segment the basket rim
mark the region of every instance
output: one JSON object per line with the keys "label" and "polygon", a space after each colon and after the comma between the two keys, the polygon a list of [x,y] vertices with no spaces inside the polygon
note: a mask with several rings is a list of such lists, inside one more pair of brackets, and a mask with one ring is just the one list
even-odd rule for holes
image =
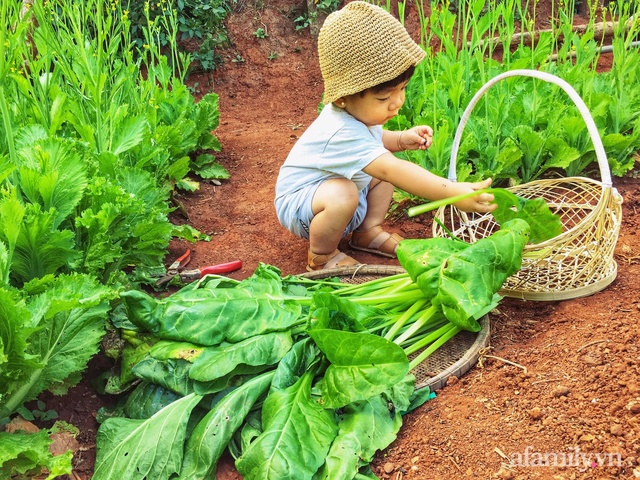
{"label": "basket rim", "polygon": [[[580,222],[569,229],[552,238],[536,244],[527,244],[524,248],[523,255],[536,250],[554,246],[571,236],[579,229],[584,228],[585,224],[597,222],[602,213],[602,209],[611,202],[621,204],[622,200],[614,187],[604,187],[600,181],[586,177],[574,176],[554,179],[538,179],[522,184],[506,188],[506,190],[512,191],[516,190],[516,194],[519,187],[540,183],[564,183],[568,182],[579,183],[588,183],[603,187],[598,201],[595,206]],[[457,210],[457,207],[447,205],[439,208],[434,215],[440,218],[448,207]],[[491,212],[477,217],[476,221],[480,221],[491,217]],[[432,228],[438,228],[435,223]],[[464,214],[464,212],[459,211],[459,214]]]}
{"label": "basket rim", "polygon": [[357,265],[318,270],[310,272],[305,272],[298,275],[305,278],[314,279],[319,279],[334,276],[347,276],[351,275],[353,277],[360,274],[366,274],[393,275],[406,273],[406,270],[402,266],[387,265],[357,264]]}

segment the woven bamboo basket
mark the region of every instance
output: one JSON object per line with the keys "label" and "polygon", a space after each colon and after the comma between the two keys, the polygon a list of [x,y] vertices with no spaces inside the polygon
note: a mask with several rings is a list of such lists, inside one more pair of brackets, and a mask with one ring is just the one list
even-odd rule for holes
{"label": "woven bamboo basket", "polygon": [[[595,150],[600,172],[600,181],[582,177],[537,180],[507,188],[523,198],[544,198],[552,211],[560,216],[563,226],[562,234],[542,243],[528,245],[524,248],[522,267],[519,272],[508,278],[500,292],[504,296],[533,300],[561,300],[590,295],[603,289],[617,277],[617,265],[613,256],[621,224],[622,210],[622,198],[612,184],[608,161],[596,126],[584,102],[573,88],[565,81],[549,73],[532,70],[513,70],[494,77],[477,92],[464,112],[454,138],[448,178],[456,182],[456,159],[464,128],[475,105],[489,88],[505,78],[516,76],[531,77],[555,84],[563,89],[575,103],[586,124]],[[435,216],[446,228],[434,221],[433,237],[448,237],[450,233],[463,240],[471,243],[488,236],[499,229],[491,214],[478,214],[462,212],[450,205],[439,209]]]}
{"label": "woven bamboo basket", "polygon": [[[446,384],[448,379],[453,376],[459,378],[470,370],[477,362],[481,351],[489,345],[490,331],[490,318],[486,315],[479,320],[481,330],[475,333],[462,330],[411,371],[416,378],[415,385],[416,389],[428,387],[433,391],[443,388]],[[402,267],[382,265],[358,265],[354,266],[330,269],[304,273],[299,276],[311,279],[321,279],[335,277],[346,283],[358,284],[386,276],[405,273]],[[408,356],[410,361],[420,354],[422,349]]]}

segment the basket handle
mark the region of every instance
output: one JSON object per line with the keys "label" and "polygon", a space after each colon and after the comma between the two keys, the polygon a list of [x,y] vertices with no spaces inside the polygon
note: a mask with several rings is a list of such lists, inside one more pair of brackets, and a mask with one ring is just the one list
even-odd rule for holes
{"label": "basket handle", "polygon": [[594,145],[601,176],[601,182],[604,187],[608,188],[612,187],[611,175],[607,157],[598,131],[594,121],[586,105],[582,99],[571,85],[562,79],[554,75],[542,71],[521,69],[519,70],[513,70],[502,73],[491,79],[476,93],[463,113],[454,138],[452,149],[448,177],[452,181],[457,181],[456,164],[456,160],[464,129],[473,109],[483,95],[489,88],[503,79],[508,77],[521,76],[537,78],[557,85],[563,89],[575,103],[585,122],[592,141]]}

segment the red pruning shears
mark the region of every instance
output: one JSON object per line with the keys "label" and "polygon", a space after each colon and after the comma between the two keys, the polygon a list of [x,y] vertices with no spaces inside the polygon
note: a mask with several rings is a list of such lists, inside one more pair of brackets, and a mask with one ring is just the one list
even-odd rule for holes
{"label": "red pruning shears", "polygon": [[169,283],[177,274],[182,281],[190,281],[197,280],[208,274],[220,274],[232,272],[242,268],[242,261],[238,260],[226,263],[204,267],[198,269],[188,270],[183,269],[190,261],[191,251],[188,249],[185,253],[175,260],[167,270],[167,273],[158,280],[155,285],[163,285]]}

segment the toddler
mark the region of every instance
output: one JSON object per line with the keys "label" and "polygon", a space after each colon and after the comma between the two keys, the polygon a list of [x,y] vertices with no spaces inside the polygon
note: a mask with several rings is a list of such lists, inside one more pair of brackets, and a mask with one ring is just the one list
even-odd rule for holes
{"label": "toddler", "polygon": [[[425,56],[425,52],[411,38],[400,22],[382,8],[362,1],[354,1],[327,17],[319,33],[318,42],[319,61],[324,84],[324,107],[320,114],[297,141],[280,170],[276,185],[275,206],[280,223],[295,235],[309,240],[307,271],[359,264],[357,260],[338,250],[340,240],[351,233],[349,246],[354,249],[394,258],[398,243],[403,239],[400,235],[387,233],[382,226],[396,187],[409,193],[426,199],[435,200],[454,196],[489,187],[491,178],[477,183],[451,182],[411,162],[397,158],[392,152],[414,149],[427,149],[432,144],[432,127],[422,125],[403,131],[386,131],[381,127],[397,114],[405,99],[405,89],[417,65]],[[492,194],[480,194],[455,204],[460,210],[486,213],[496,208]]]}

